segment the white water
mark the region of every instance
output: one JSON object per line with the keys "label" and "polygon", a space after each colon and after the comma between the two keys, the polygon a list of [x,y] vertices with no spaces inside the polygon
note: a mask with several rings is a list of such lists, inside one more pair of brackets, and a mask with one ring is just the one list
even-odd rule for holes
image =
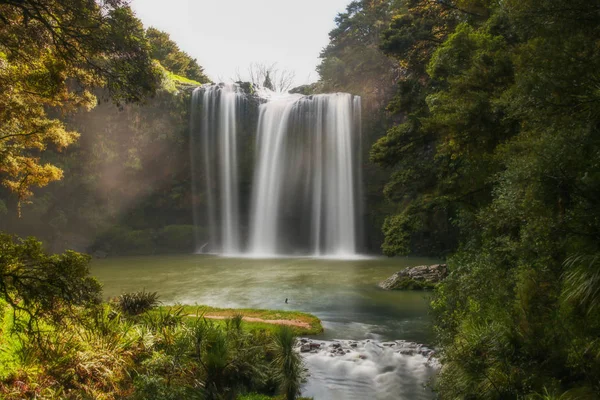
{"label": "white water", "polygon": [[269,256],[292,253],[299,245],[305,253],[315,256],[332,256],[347,257],[356,254],[356,241],[355,174],[353,97],[349,94],[338,93],[305,97],[292,95],[272,100],[260,106],[257,139],[257,168],[255,173],[250,231],[249,254],[253,256]]}
{"label": "white water", "polygon": [[[308,369],[309,375],[302,388],[302,395],[318,399],[339,400],[362,399],[387,400],[391,399],[404,400],[424,400],[433,398],[433,394],[428,386],[439,368],[439,362],[434,358],[431,350],[416,343],[403,341],[381,342],[370,340],[353,341],[345,340],[327,341],[302,339],[303,345],[301,352],[305,365]],[[320,347],[311,351],[307,350],[311,345]]]}
{"label": "white water", "polygon": [[[200,119],[192,118],[192,140],[199,140],[195,136],[195,130],[199,130],[202,163],[194,162],[194,145],[192,149],[193,169],[196,170],[200,166],[204,173],[204,185],[196,185],[197,180],[194,176],[194,193],[203,192],[205,196],[207,208],[204,221],[200,221],[195,211],[196,225],[203,224],[208,227],[209,235],[208,246],[212,252],[219,252],[227,254],[235,254],[241,251],[239,205],[238,158],[237,133],[238,118],[237,111],[238,105],[243,100],[243,96],[235,85],[228,84],[224,85],[213,85],[195,89],[193,95],[192,108],[201,108]],[[202,248],[206,247],[205,243]]]}
{"label": "white water", "polygon": [[[197,232],[196,242],[198,246],[208,241],[208,250],[213,253],[261,258],[301,255],[305,256],[339,258],[353,258],[357,256],[359,243],[359,211],[362,197],[360,165],[360,98],[344,93],[304,96],[261,91],[262,103],[258,108],[258,126],[248,127],[254,122],[240,118],[238,109],[244,95],[233,85],[213,85],[196,89],[192,103],[192,139],[196,130],[200,132],[199,146],[192,145],[192,157],[202,154],[203,163],[194,162],[195,176],[195,200],[205,204],[202,212],[195,208]],[[239,152],[248,152],[253,149],[249,182],[240,182]],[[255,133],[254,146],[238,146],[238,136],[241,129]],[[249,188],[241,197],[240,186]]]}

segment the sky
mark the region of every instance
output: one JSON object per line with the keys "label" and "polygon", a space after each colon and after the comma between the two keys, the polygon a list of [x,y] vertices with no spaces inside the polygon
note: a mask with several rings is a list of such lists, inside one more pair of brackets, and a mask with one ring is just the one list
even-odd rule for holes
{"label": "sky", "polygon": [[319,63],[318,55],[329,42],[328,34],[335,26],[334,18],[339,12],[343,12],[350,0],[157,0],[131,0],[131,6],[146,27],[152,26],[168,33],[181,49],[197,60],[209,77],[215,82],[235,80],[238,74],[247,79],[248,68],[253,62],[268,65],[276,63],[279,70],[293,71],[295,75],[295,86],[314,82],[319,78],[315,68]]}

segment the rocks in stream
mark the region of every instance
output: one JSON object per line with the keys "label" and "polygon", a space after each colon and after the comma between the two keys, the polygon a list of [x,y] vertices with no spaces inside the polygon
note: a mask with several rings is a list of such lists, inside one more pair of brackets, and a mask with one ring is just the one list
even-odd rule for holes
{"label": "rocks in stream", "polygon": [[395,273],[391,276],[378,284],[379,287],[386,290],[400,290],[404,289],[411,290],[419,290],[433,288],[435,285],[446,277],[448,273],[446,264],[437,264],[433,265],[424,265],[407,268],[401,271]]}
{"label": "rocks in stream", "polygon": [[306,339],[300,339],[301,344],[299,349],[301,353],[313,352],[317,350],[321,347],[321,344],[310,341]]}
{"label": "rocks in stream", "polygon": [[428,360],[435,360],[435,351],[423,345],[418,343],[401,340],[382,342],[367,340],[358,341],[354,340],[315,341],[311,339],[300,338],[295,349],[301,353],[308,353],[308,355],[321,353],[330,357],[339,357],[347,355],[356,359],[365,359],[369,358],[369,354],[380,353],[384,351],[392,351],[404,356],[415,356],[419,355],[424,357]]}

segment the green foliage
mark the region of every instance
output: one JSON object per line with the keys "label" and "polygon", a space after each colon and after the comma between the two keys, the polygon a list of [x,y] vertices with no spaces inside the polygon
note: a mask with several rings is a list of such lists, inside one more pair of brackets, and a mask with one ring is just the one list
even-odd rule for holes
{"label": "green foliage", "polygon": [[5,234],[0,234],[0,297],[11,306],[15,313],[15,322],[24,323],[30,329],[36,328],[40,318],[49,317],[55,319],[59,319],[69,314],[73,306],[89,306],[99,302],[100,286],[96,280],[88,276],[89,271],[88,264],[91,257],[71,251],[58,255],[50,255],[42,248],[42,243],[30,238],[24,240]]}
{"label": "green foliage", "polygon": [[285,396],[286,400],[294,400],[300,392],[300,387],[303,377],[303,365],[301,357],[294,349],[296,343],[296,339],[293,331],[290,327],[283,325],[276,332],[274,336],[274,343],[273,348],[275,355],[273,361],[277,375],[280,390]]}
{"label": "green foliage", "polygon": [[407,278],[397,282],[394,286],[390,287],[391,290],[421,290],[434,289],[436,286],[436,284],[425,281],[421,281]]}
{"label": "green foliage", "polygon": [[189,142],[189,93],[181,91],[176,95],[162,90],[143,106],[125,104],[121,110],[109,103],[102,103],[90,112],[77,114],[66,118],[69,128],[82,133],[81,141],[60,154],[48,148],[43,154],[42,160],[53,164],[68,172],[61,181],[37,193],[30,205],[23,205],[23,215],[19,219],[13,202],[0,188],[0,198],[6,198],[9,211],[0,223],[0,228],[25,236],[32,235],[39,237],[54,251],[62,251],[67,248],[94,253],[97,249],[108,254],[147,254],[171,252],[190,252],[194,250],[191,205]]}
{"label": "green foliage", "polygon": [[61,179],[63,171],[54,164],[40,162],[39,153],[49,147],[61,150],[73,143],[79,136],[77,132],[69,130],[56,114],[68,114],[80,109],[89,110],[97,104],[95,89],[104,88],[103,97],[110,97],[117,103],[138,102],[155,92],[159,83],[159,74],[152,62],[141,24],[124,1],[97,2],[81,0],[57,1],[28,0],[19,2],[4,2],[0,4],[2,19],[0,26],[0,96],[1,121],[0,130],[0,175],[2,185],[17,195],[20,202],[32,196],[31,187],[42,187],[53,181]]}
{"label": "green foliage", "polygon": [[597,253],[591,256],[585,255],[573,255],[565,260],[565,271],[563,293],[565,302],[570,303],[574,303],[588,314],[592,314],[593,312],[597,311],[600,306],[600,267],[598,264],[600,261],[600,254]]}
{"label": "green foliage", "polygon": [[149,229],[133,230],[128,227],[120,225],[112,227],[99,235],[92,246],[95,249],[101,249],[115,255],[133,255],[163,253],[176,252],[189,252],[193,250],[194,244],[194,227],[191,225],[168,225],[163,228],[157,229]]}
{"label": "green foliage", "polygon": [[[299,355],[292,349],[295,339],[292,329],[277,330],[275,334],[246,327],[240,315],[235,315],[221,324],[198,315],[187,315],[184,306],[154,310],[133,318],[124,318],[107,303],[87,310],[80,309],[75,318],[66,320],[59,326],[45,325],[45,334],[40,337],[22,335],[12,330],[12,310],[8,304],[2,303],[0,310],[4,321],[0,327],[0,360],[4,361],[0,367],[0,396],[9,400],[33,397],[63,398],[65,393],[77,398],[190,399],[234,399],[245,393],[254,393],[258,396],[273,396],[284,378],[289,382],[299,382],[302,371],[297,364]],[[295,368],[288,368],[289,359]]]}
{"label": "green foliage", "polygon": [[322,91],[335,91],[344,90],[354,94],[361,95],[369,108],[379,105],[386,101],[390,92],[390,82],[398,72],[397,65],[389,58],[384,55],[377,47],[380,41],[380,33],[391,19],[392,9],[388,1],[353,1],[347,7],[346,12],[338,14],[336,18],[336,28],[330,32],[330,42],[320,55],[322,61],[317,68],[321,81]]}
{"label": "green foliage", "polygon": [[[565,8],[560,0],[499,2],[402,0],[394,2],[355,2],[338,18],[339,29],[333,32],[321,70],[325,79],[343,78],[348,60],[343,40],[375,44],[401,67],[395,78],[395,94],[387,106],[392,125],[371,149],[371,160],[390,171],[383,193],[391,204],[383,227],[385,255],[417,253],[449,254],[450,276],[436,289],[433,306],[443,365],[437,386],[441,398],[515,399],[520,398],[597,398],[600,394],[600,370],[598,302],[598,245],[600,241],[600,146],[597,79],[600,66],[597,5],[577,0]],[[378,32],[378,40],[367,39],[372,32]],[[380,17],[368,10],[383,10]]]}
{"label": "green foliage", "polygon": [[151,292],[141,291],[139,292],[125,293],[119,296],[113,301],[118,309],[125,314],[132,316],[141,314],[155,307],[159,302],[158,297],[159,297],[157,292]]}
{"label": "green foliage", "polygon": [[168,225],[161,229],[158,235],[158,245],[163,247],[166,249],[179,249],[183,251],[188,251],[194,248],[194,226],[190,225]]}
{"label": "green foliage", "polygon": [[[176,311],[188,316],[211,316],[219,318],[225,318],[225,321],[237,320],[240,317],[245,317],[254,318],[267,321],[272,320],[294,321],[306,324],[306,327],[290,326],[295,335],[315,335],[323,332],[323,327],[320,320],[315,316],[307,313],[296,311],[289,311],[262,309],[250,309],[240,308],[232,309],[222,308],[200,305],[186,305],[182,306],[161,306],[158,308],[159,312],[171,312]],[[274,335],[278,328],[276,324],[267,323],[258,321],[244,321],[244,326],[249,330],[266,331]],[[214,320],[213,323],[218,324],[220,320]],[[155,313],[153,310],[150,314]]]}
{"label": "green foliage", "polygon": [[146,31],[146,37],[150,43],[152,58],[158,60],[160,64],[172,73],[175,77],[180,76],[184,79],[176,79],[185,81],[188,83],[208,83],[209,79],[204,74],[202,67],[198,64],[196,59],[194,59],[184,52],[180,50],[176,43],[171,40],[168,34],[150,26]]}

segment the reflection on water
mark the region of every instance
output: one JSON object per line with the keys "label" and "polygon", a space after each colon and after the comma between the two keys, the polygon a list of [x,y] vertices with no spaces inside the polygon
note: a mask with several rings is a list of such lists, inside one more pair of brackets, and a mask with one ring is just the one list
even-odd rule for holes
{"label": "reflection on water", "polygon": [[157,291],[164,303],[203,304],[220,307],[232,307],[298,310],[315,314],[322,320],[325,332],[313,340],[345,339],[358,341],[359,346],[351,348],[348,353],[331,355],[322,349],[317,352],[304,354],[306,363],[311,375],[303,390],[304,394],[312,396],[317,400],[342,399],[430,399],[433,395],[423,387],[435,370],[422,354],[407,354],[382,345],[382,341],[403,340],[425,344],[431,343],[431,328],[428,316],[427,292],[389,292],[377,288],[376,284],[393,273],[407,266],[437,263],[433,259],[415,258],[338,260],[297,258],[275,259],[251,259],[231,258],[204,255],[128,257],[94,260],[91,273],[103,283],[105,297],[112,297],[127,292],[140,290]]}

